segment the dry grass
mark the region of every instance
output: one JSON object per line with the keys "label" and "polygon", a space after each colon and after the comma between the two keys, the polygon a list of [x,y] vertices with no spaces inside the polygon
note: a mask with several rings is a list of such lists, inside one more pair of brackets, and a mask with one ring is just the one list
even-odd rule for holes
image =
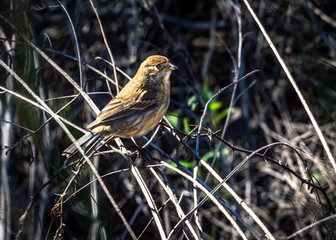
{"label": "dry grass", "polygon": [[[150,1],[67,1],[61,5],[50,1],[7,1],[0,9],[0,29],[1,49],[0,66],[1,186],[0,199],[0,239],[166,239],[336,239],[335,210],[335,132],[335,48],[336,4],[331,1],[316,2],[304,1],[273,2],[267,1]],[[180,69],[172,75],[171,103],[167,114],[154,138],[148,143],[153,133],[135,140],[114,138],[107,141],[91,156],[85,156],[83,151],[65,165],[60,153],[73,141],[83,133],[86,125],[92,121],[101,109],[133,75],[142,60],[152,54],[166,55]]]}

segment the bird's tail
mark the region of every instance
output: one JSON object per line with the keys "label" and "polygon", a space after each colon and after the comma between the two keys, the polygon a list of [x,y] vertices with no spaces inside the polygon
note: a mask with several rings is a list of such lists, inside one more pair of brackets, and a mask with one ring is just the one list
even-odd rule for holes
{"label": "bird's tail", "polygon": [[[103,139],[104,139],[104,135],[98,134],[94,134],[90,132],[87,133],[77,140],[77,143],[82,147],[83,147],[86,154],[95,148],[96,145]],[[68,148],[63,151],[62,155],[68,157],[66,158],[71,158],[72,156],[78,152],[78,150],[75,144],[71,144]]]}

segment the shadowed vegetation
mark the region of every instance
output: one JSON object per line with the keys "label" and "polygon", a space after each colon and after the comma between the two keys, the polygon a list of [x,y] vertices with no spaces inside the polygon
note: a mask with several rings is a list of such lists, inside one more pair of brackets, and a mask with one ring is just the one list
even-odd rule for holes
{"label": "shadowed vegetation", "polygon": [[[16,1],[4,0],[0,7],[0,123],[1,144],[0,239],[165,239],[335,239],[336,171],[335,157],[336,143],[335,77],[336,35],[336,5],[333,1],[223,1],[180,1],[176,0],[156,1],[81,1],[71,0],[59,2],[50,0]],[[82,135],[87,125],[95,119],[99,111],[133,76],[143,60],[153,54],[165,55],[179,68],[171,77],[171,102],[167,113],[158,130],[134,140],[112,138],[99,145],[96,152],[84,157],[79,153],[68,161],[60,155],[72,141]],[[286,66],[281,65],[248,8],[248,2],[271,40]]]}

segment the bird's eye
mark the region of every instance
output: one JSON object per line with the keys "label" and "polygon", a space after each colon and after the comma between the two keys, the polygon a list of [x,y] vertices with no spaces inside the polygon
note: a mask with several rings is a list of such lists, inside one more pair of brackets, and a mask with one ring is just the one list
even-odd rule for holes
{"label": "bird's eye", "polygon": [[161,69],[161,64],[156,64],[156,68]]}

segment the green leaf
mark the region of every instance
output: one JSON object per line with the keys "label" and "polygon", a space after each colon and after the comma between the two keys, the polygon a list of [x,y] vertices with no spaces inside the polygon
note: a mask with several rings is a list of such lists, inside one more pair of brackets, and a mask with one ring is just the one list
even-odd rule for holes
{"label": "green leaf", "polygon": [[[183,166],[189,169],[193,168],[194,164],[191,162],[183,161],[178,162]],[[171,162],[170,165],[174,167],[177,167],[177,164],[175,162]],[[169,168],[168,169],[169,171]]]}
{"label": "green leaf", "polygon": [[189,169],[193,168],[194,166],[193,162],[181,161],[180,160],[180,164]]}
{"label": "green leaf", "polygon": [[187,102],[187,106],[191,106],[190,107],[193,112],[196,108],[198,103],[197,104],[197,99],[195,95],[194,95],[190,97]]}
{"label": "green leaf", "polygon": [[[214,153],[215,153],[214,151],[211,151],[207,152],[207,153],[203,155],[202,159],[205,161],[207,161],[214,158]],[[222,151],[222,156],[228,156],[230,154],[230,150],[227,148],[223,148]],[[220,158],[220,152],[217,152],[217,158]]]}
{"label": "green leaf", "polygon": [[212,111],[215,111],[222,107],[222,103],[220,102],[219,102],[213,101],[215,102],[211,102],[209,105],[209,109]]}
{"label": "green leaf", "polygon": [[205,101],[206,103],[213,95],[212,91],[210,90],[208,84],[204,84],[202,90],[202,94],[203,98]]}
{"label": "green leaf", "polygon": [[188,118],[183,118],[184,130],[184,132],[188,134],[191,130],[189,126]]}
{"label": "green leaf", "polygon": [[320,181],[326,180],[325,174],[324,176],[322,173],[318,172],[313,174],[313,178],[315,178],[315,180]]}
{"label": "green leaf", "polygon": [[177,116],[178,114],[174,112],[171,112],[167,114],[166,117],[169,122],[176,128],[177,128],[178,122],[178,116]]}
{"label": "green leaf", "polygon": [[[213,120],[215,124],[218,124],[221,120],[227,116],[229,112],[229,108],[226,109],[213,117]],[[231,110],[231,114],[233,114],[235,112],[235,108],[232,108]]]}

